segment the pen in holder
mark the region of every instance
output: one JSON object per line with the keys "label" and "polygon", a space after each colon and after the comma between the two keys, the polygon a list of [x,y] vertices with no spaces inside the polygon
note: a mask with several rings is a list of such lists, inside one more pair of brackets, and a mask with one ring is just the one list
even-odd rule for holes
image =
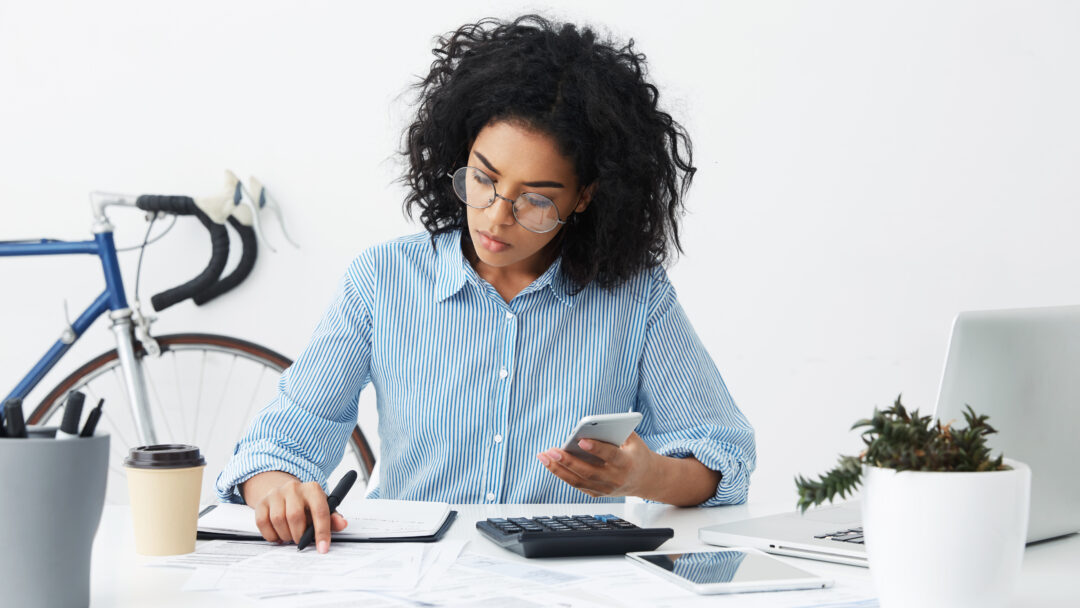
{"label": "pen in holder", "polygon": [[0,438],[0,487],[4,487],[4,496],[0,503],[0,521],[4,522],[4,541],[0,548],[0,577],[4,605],[27,607],[85,606],[89,605],[91,550],[104,505],[110,437],[106,434],[66,441],[55,440],[56,427],[28,426],[28,438]]}

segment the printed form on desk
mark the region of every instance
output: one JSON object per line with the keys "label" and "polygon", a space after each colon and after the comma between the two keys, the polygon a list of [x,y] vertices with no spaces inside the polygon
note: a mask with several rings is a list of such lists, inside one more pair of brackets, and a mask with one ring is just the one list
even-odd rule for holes
{"label": "printed form on desk", "polygon": [[[377,499],[369,499],[351,503],[348,508],[337,511],[348,520],[347,529],[332,534],[333,539],[352,540],[431,536],[439,530],[450,514],[450,504],[443,502],[432,502]],[[218,504],[205,510],[199,518],[198,527],[199,532],[227,535],[234,535],[258,539],[262,537],[255,523],[254,509],[246,505],[228,504]]]}
{"label": "printed form on desk", "polygon": [[370,608],[396,607],[493,606],[587,608],[648,605],[654,608],[689,608],[693,606],[871,608],[878,606],[868,579],[836,577],[836,585],[830,589],[752,593],[707,596],[695,594],[645,571],[620,556],[598,558],[508,559],[464,551],[466,541],[444,540],[437,543],[332,544],[328,555],[313,551],[297,552],[295,546],[243,541],[212,541],[200,543],[193,554],[163,558],[151,565],[194,568],[184,591],[213,591],[253,601],[267,608],[335,608],[358,605]]}

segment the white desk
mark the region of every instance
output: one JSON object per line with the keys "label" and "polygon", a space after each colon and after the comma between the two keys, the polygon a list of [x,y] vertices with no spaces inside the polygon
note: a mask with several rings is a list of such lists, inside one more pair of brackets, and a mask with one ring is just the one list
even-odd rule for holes
{"label": "white desk", "polygon": [[[92,567],[91,607],[98,608],[112,607],[233,606],[244,605],[235,598],[214,593],[179,591],[191,572],[172,568],[154,568],[143,565],[147,560],[135,554],[129,508],[125,506],[107,505],[95,540]],[[683,509],[653,504],[602,505],[465,505],[454,507],[460,512],[447,537],[471,541],[465,550],[511,559],[524,559],[491,543],[476,532],[474,522],[489,517],[500,517],[611,512],[644,527],[672,527],[676,535],[660,548],[667,549],[706,547],[697,538],[697,530],[703,526],[790,510],[790,505],[746,505],[708,509]],[[1011,605],[1017,607],[1080,606],[1080,535],[1075,535],[1032,545],[1026,549],[1021,579]],[[781,558],[807,570],[829,577],[870,577],[867,569],[792,558]],[[590,560],[625,559],[621,557],[565,558],[580,560],[584,568]]]}

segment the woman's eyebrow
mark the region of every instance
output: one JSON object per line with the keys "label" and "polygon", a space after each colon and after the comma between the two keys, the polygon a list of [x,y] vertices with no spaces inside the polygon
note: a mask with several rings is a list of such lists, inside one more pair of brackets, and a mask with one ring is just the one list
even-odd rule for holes
{"label": "woman's eyebrow", "polygon": [[[524,186],[533,187],[556,188],[561,188],[566,187],[562,183],[554,181],[534,181],[522,183]],[[485,166],[494,173],[501,176],[501,174],[490,162],[483,154],[473,149],[473,154],[478,157]]]}

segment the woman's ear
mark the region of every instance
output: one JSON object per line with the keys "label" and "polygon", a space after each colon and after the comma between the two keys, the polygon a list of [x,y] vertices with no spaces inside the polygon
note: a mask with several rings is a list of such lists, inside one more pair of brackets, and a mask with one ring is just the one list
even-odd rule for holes
{"label": "woman's ear", "polygon": [[584,188],[579,199],[578,205],[575,207],[574,212],[583,212],[588,207],[595,192],[597,184],[594,182]]}

